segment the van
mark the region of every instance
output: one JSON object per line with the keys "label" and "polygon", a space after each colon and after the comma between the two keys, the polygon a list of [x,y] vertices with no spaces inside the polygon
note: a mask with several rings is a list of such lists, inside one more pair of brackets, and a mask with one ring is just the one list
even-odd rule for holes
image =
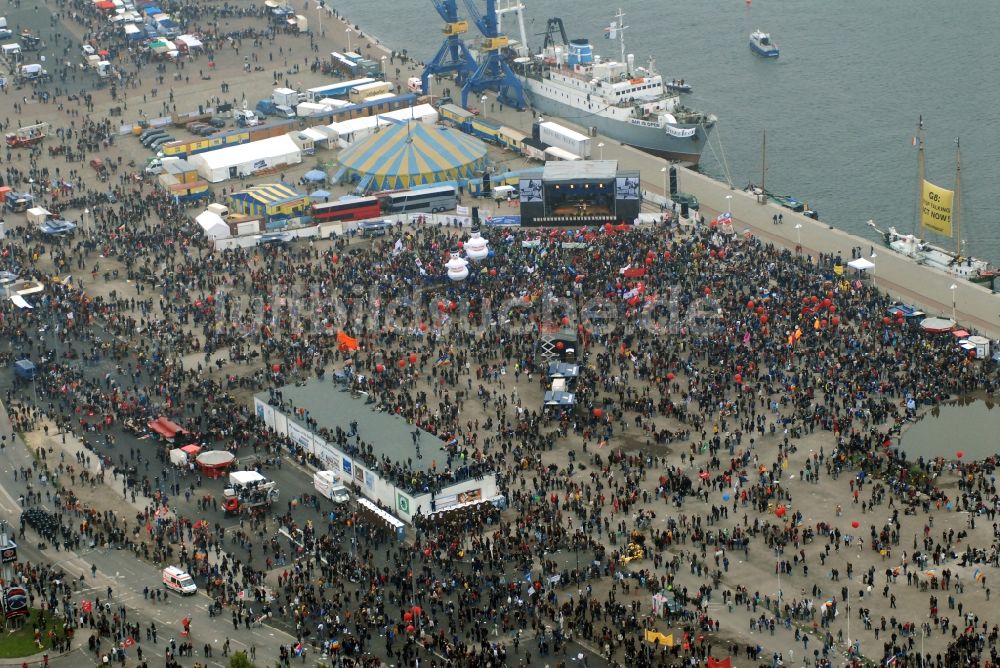
{"label": "van", "polygon": [[170,135],[162,129],[148,135],[144,138],[140,139],[140,143],[144,146],[148,148],[157,140],[163,138],[167,137]]}
{"label": "van", "polygon": [[140,133],[139,138],[141,142],[148,138],[150,135],[157,134],[165,132],[162,127],[151,127],[144,130]]}
{"label": "van", "polygon": [[329,496],[330,500],[337,504],[344,504],[350,501],[350,495],[346,487],[341,483],[334,483],[329,490]]}
{"label": "van", "polygon": [[0,51],[5,59],[9,62],[20,62],[23,57],[21,46],[17,43],[11,43],[0,46]]}
{"label": "van", "polygon": [[194,595],[197,591],[197,586],[189,574],[178,567],[170,566],[163,569],[162,574],[162,581],[164,586],[168,589],[183,595]]}
{"label": "van", "polygon": [[367,238],[385,236],[391,229],[393,224],[389,221],[376,221],[372,222],[362,222],[358,224],[358,229],[362,237]]}
{"label": "van", "polygon": [[16,361],[14,365],[14,369],[16,377],[24,380],[33,381],[38,374],[37,367],[28,359],[22,359]]}

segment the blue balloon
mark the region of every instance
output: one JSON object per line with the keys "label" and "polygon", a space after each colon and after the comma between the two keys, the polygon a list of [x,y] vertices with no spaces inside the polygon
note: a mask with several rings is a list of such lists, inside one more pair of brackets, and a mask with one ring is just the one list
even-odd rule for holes
{"label": "blue balloon", "polygon": [[726,493],[725,492],[722,496],[723,500],[726,501],[730,500],[730,494]]}
{"label": "blue balloon", "polygon": [[950,511],[952,510],[953,506],[954,505],[950,502],[949,501],[946,505],[946,509]]}

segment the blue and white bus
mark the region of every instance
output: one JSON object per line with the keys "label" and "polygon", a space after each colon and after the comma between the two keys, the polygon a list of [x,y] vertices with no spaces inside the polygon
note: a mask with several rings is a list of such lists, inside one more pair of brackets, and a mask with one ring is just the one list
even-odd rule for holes
{"label": "blue and white bus", "polygon": [[391,213],[426,212],[433,213],[454,210],[458,204],[458,192],[456,187],[451,185],[429,187],[397,192],[380,197],[384,212]]}

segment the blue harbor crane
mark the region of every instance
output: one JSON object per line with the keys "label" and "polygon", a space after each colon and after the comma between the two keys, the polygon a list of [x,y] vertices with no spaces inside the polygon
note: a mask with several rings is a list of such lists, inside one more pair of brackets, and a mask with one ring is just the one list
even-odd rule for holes
{"label": "blue harbor crane", "polygon": [[508,36],[499,33],[496,0],[486,0],[486,12],[484,16],[476,6],[476,0],[464,0],[470,16],[483,36],[479,49],[479,64],[475,71],[462,85],[462,106],[468,109],[468,97],[470,92],[478,95],[487,90],[495,91],[499,102],[519,110],[527,108],[522,85],[507,63],[502,52],[509,46]]}
{"label": "blue harbor crane", "polygon": [[456,84],[461,87],[473,76],[478,64],[460,37],[469,30],[469,22],[458,18],[457,0],[432,0],[436,10],[445,22],[442,31],[446,37],[437,53],[424,69],[421,78],[422,90],[425,95],[430,93],[430,77],[454,73]]}

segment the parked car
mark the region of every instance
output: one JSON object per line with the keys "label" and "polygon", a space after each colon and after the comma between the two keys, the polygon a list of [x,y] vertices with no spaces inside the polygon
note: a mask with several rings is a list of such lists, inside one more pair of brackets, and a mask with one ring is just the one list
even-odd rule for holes
{"label": "parked car", "polygon": [[153,150],[158,150],[163,145],[170,142],[175,141],[174,137],[170,135],[165,135],[154,140],[148,147]]}
{"label": "parked car", "polygon": [[140,139],[141,144],[148,148],[156,140],[162,137],[169,136],[165,131],[161,130],[157,132],[149,135],[144,138]]}
{"label": "parked car", "polygon": [[101,158],[92,158],[89,163],[94,170],[99,173],[106,173],[107,168],[104,162]]}
{"label": "parked car", "polygon": [[695,211],[699,210],[700,204],[696,196],[690,193],[676,192],[671,195],[669,198],[679,206],[687,205],[689,209]]}

